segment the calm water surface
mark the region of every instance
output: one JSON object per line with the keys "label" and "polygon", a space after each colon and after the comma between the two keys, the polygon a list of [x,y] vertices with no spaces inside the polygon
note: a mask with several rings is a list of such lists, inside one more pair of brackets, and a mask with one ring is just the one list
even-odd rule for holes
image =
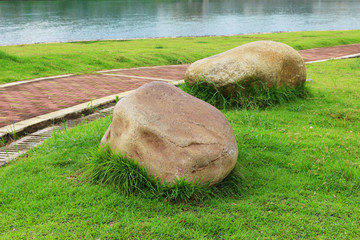
{"label": "calm water surface", "polygon": [[183,36],[218,35],[240,34],[262,32],[312,30],[360,29],[360,0],[46,0],[34,1],[14,0],[0,1],[0,45],[81,40],[160,37]]}

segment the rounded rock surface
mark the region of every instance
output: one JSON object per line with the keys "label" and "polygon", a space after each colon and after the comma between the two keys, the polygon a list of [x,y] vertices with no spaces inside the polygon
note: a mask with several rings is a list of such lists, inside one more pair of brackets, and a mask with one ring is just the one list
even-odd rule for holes
{"label": "rounded rock surface", "polygon": [[239,84],[243,87],[250,86],[256,81],[261,81],[262,85],[268,87],[298,86],[305,83],[306,79],[306,70],[305,63],[300,54],[290,46],[282,43],[271,41],[257,41],[249,43],[240,46],[222,53],[203,59],[197,61],[190,65],[186,72],[185,79],[189,83],[193,84],[200,81],[206,81],[214,83],[217,88],[226,93],[232,92],[235,86]]}
{"label": "rounded rock surface", "polygon": [[207,103],[190,95],[167,83],[153,82],[144,85],[119,101],[114,109],[112,122],[101,141],[101,145],[108,144],[113,151],[124,154],[134,159],[143,167],[162,182],[169,183],[174,183],[176,179],[183,178],[203,184],[207,183],[214,184],[221,181],[229,174],[236,164],[238,153],[237,143],[232,129],[226,118],[219,110]]}

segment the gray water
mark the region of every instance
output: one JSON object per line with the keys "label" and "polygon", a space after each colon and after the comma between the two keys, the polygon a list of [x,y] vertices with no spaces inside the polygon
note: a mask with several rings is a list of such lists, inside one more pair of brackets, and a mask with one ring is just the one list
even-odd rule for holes
{"label": "gray water", "polygon": [[14,0],[0,1],[0,45],[7,45],[46,42],[59,42],[81,40],[140,38],[213,35],[227,35],[266,32],[312,30],[360,29],[360,0],[42,0],[36,1]]}

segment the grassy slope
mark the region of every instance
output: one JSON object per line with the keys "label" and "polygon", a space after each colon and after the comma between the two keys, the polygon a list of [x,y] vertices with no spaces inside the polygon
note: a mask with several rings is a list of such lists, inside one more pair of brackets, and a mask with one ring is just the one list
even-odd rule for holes
{"label": "grassy slope", "polygon": [[300,32],[237,36],[223,37],[203,37],[195,38],[191,37],[164,39],[154,39],[123,41],[105,41],[66,43],[37,44],[29,45],[7,46],[0,46],[0,84],[3,83],[46,76],[71,73],[88,73],[102,69],[125,68],[141,66],[162,65],[185,63],[189,63],[202,58],[219,53],[248,42],[259,40],[272,40],[286,43],[298,50],[319,47],[356,43],[360,43],[360,30],[354,30],[352,31],[338,31]]}
{"label": "grassy slope", "polygon": [[360,58],[325,62],[308,65],[308,77],[314,80],[309,86],[315,96],[310,99],[297,101],[262,111],[232,111],[224,112],[233,127],[239,146],[239,166],[245,178],[241,199],[236,199],[224,197],[207,201],[201,205],[181,204],[171,204],[159,199],[121,195],[106,187],[89,184],[81,181],[81,168],[85,166],[89,149],[96,147],[110,122],[110,118],[101,119],[88,125],[83,125],[48,140],[24,157],[0,170],[0,239],[33,239],[49,238],[72,239],[136,238],[147,239],[225,239],[285,238],[355,239],[359,237],[360,199],[360,124],[359,93],[360,85]]}

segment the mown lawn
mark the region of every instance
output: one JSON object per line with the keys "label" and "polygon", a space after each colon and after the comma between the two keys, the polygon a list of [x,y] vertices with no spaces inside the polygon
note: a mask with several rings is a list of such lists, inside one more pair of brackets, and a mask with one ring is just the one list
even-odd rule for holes
{"label": "mown lawn", "polygon": [[89,73],[99,70],[106,69],[126,68],[144,66],[166,65],[188,63],[225,51],[245,43],[260,40],[271,40],[283,42],[293,47],[297,50],[355,43],[360,43],[360,30],[353,30],[349,31],[320,31],[298,32],[266,34],[251,35],[208,37],[191,37],[137,40],[119,41],[104,41],[61,43],[40,44],[9,46],[0,46],[0,83],[12,82],[20,80],[70,73],[74,74]]}
{"label": "mown lawn", "polygon": [[0,239],[123,239],[131,238],[146,239],[351,239],[357,239],[360,235],[360,75],[360,59],[330,61],[308,65],[308,78],[314,79],[308,85],[313,95],[309,98],[262,110],[238,110],[224,111],[235,132],[239,148],[238,168],[244,177],[240,197],[216,197],[201,203],[171,203],[162,198],[141,196],[127,196],[115,191],[111,187],[88,184],[82,177],[83,169],[87,164],[90,150],[97,147],[111,120],[109,117],[58,134],[16,161],[0,169]]}

